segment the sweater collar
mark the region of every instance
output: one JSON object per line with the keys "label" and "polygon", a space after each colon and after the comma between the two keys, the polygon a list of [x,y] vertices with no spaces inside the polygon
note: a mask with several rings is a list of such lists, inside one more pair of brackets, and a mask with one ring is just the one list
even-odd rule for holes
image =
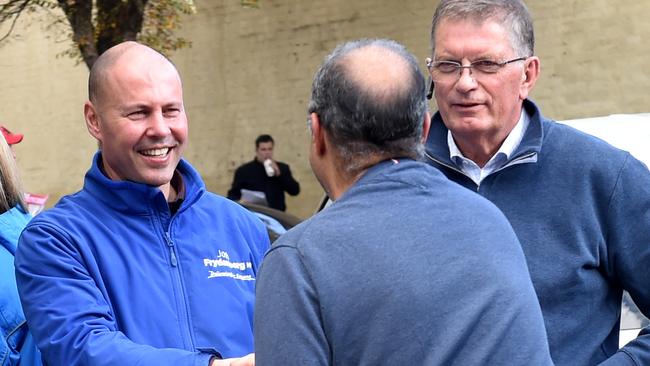
{"label": "sweater collar", "polygon": [[[92,166],[85,175],[84,190],[108,206],[116,210],[139,214],[145,214],[152,210],[160,211],[169,210],[167,202],[161,190],[157,187],[130,181],[115,181],[108,178],[100,169],[102,158],[101,151],[97,151],[93,158]],[[205,186],[197,171],[185,160],[181,159],[175,171],[181,174],[184,185],[185,196],[180,211],[198,199],[205,190]]]}
{"label": "sweater collar", "polygon": [[[368,168],[359,179],[355,182],[339,197],[338,202],[345,197],[352,195],[357,191],[368,184],[375,181],[386,181],[386,177],[396,171],[401,170],[410,169],[417,166],[421,163],[409,158],[391,158],[380,162]],[[417,182],[408,182],[411,184],[417,184]],[[424,177],[421,173],[418,177]]]}

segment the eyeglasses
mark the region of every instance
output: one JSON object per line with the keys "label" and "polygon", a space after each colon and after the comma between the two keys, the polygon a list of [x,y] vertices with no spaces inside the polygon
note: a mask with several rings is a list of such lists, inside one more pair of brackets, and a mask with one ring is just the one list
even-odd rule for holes
{"label": "eyeglasses", "polygon": [[489,60],[479,60],[472,62],[468,65],[463,65],[459,62],[455,61],[433,61],[429,58],[426,59],[427,66],[430,71],[432,78],[434,82],[453,82],[457,80],[461,74],[463,69],[467,68],[474,79],[489,76],[495,74],[507,65],[514,62],[527,60],[530,57],[521,57],[501,62],[497,62]]}

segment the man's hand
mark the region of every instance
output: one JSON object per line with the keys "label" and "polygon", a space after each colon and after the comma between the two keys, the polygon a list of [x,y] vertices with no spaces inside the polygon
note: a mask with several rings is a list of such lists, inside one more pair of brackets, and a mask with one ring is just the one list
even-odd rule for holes
{"label": "man's hand", "polygon": [[281,175],[281,172],[279,167],[275,160],[272,160],[272,167],[275,173],[274,176],[276,176],[276,177]]}
{"label": "man's hand", "polygon": [[209,366],[255,366],[255,357],[254,353],[252,353],[240,358],[218,359],[214,359],[211,361]]}

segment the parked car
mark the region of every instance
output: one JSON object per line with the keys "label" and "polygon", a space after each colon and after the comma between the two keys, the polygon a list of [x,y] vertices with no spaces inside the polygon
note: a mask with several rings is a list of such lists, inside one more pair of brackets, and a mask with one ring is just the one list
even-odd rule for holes
{"label": "parked car", "polygon": [[302,221],[301,219],[288,213],[265,206],[249,203],[242,203],[240,204],[256,215],[266,226],[271,242],[273,242],[281,235]]}
{"label": "parked car", "polygon": [[[566,124],[602,139],[614,146],[629,152],[650,167],[650,149],[647,144],[650,139],[650,113],[641,113],[639,114],[617,114],[601,117],[587,118],[568,120],[559,122]],[[624,293],[621,315],[621,331],[619,337],[619,346],[622,347],[637,336],[641,328],[648,326],[650,322],[640,311],[630,297],[628,293]]]}

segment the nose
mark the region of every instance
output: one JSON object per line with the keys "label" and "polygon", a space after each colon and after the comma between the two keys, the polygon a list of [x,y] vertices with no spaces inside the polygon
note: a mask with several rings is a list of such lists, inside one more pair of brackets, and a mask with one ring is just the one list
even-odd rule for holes
{"label": "nose", "polygon": [[150,114],[150,118],[148,127],[147,132],[148,135],[157,137],[161,136],[165,136],[170,133],[170,127],[167,122],[166,118],[163,115],[162,111],[155,111]]}
{"label": "nose", "polygon": [[460,74],[458,79],[456,83],[456,87],[459,91],[463,92],[467,92],[477,87],[477,83],[472,74],[471,66],[464,66],[459,69]]}

